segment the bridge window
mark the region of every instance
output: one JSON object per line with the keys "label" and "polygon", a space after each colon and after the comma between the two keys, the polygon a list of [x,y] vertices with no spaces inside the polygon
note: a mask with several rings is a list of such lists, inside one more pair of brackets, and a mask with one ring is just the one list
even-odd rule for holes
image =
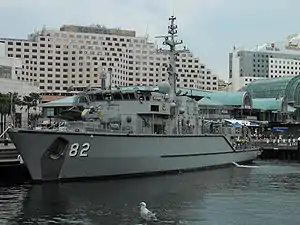
{"label": "bridge window", "polygon": [[123,93],[123,99],[125,100],[129,100],[130,98],[130,97],[128,93]]}
{"label": "bridge window", "polygon": [[136,98],[135,94],[133,93],[129,93],[129,96],[131,100],[135,100]]}
{"label": "bridge window", "polygon": [[96,93],[95,96],[95,100],[98,101],[103,101],[104,99],[103,95],[101,94],[103,93]]}
{"label": "bridge window", "polygon": [[159,106],[157,105],[151,105],[151,111],[155,112],[159,112]]}
{"label": "bridge window", "polygon": [[115,100],[122,100],[122,93],[114,93],[113,98]]}

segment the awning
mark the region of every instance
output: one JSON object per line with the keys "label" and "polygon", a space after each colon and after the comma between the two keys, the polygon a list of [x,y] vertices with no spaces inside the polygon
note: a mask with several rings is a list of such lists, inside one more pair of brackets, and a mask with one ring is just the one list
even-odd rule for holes
{"label": "awning", "polygon": [[259,126],[259,124],[255,122],[251,122],[250,120],[250,124],[247,126]]}
{"label": "awning", "polygon": [[288,131],[288,127],[274,127],[270,130],[273,132],[287,132]]}
{"label": "awning", "polygon": [[232,124],[234,127],[239,127],[243,125],[238,122],[236,122]]}

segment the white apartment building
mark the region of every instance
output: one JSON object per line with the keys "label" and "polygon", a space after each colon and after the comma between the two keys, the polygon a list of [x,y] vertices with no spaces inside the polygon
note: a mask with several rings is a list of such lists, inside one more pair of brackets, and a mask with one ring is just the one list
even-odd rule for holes
{"label": "white apartment building", "polygon": [[[21,97],[27,95],[32,92],[39,92],[39,87],[34,85],[35,84],[23,81],[17,79],[22,73],[22,60],[17,58],[9,58],[5,56],[5,43],[0,43],[0,93],[14,93],[14,92],[18,93]],[[27,117],[28,115],[25,107],[16,106],[16,115],[18,119],[22,126],[27,126]],[[6,128],[7,124],[2,127],[2,132]]]}
{"label": "white apartment building", "polygon": [[[14,57],[22,60],[23,66],[21,73],[17,75],[17,79],[37,83],[42,94],[49,95],[53,95],[53,93],[62,94],[66,93],[71,85],[77,91],[87,86],[100,87],[100,74],[104,71],[112,70],[111,76],[107,75],[106,82],[114,86],[151,85],[155,85],[167,79],[167,69],[168,57],[162,53],[158,53],[157,48],[154,43],[150,43],[146,37],[136,37],[135,31],[115,29],[110,29],[100,26],[82,26],[64,25],[58,30],[43,29],[39,32],[29,35],[27,40],[8,39],[2,38],[0,40],[6,44],[5,49],[5,53],[7,57]],[[183,53],[178,56],[177,62],[178,68],[178,86],[195,89],[216,90],[218,89],[217,77],[196,57],[191,53]]]}
{"label": "white apartment building", "polygon": [[229,80],[232,84],[231,86],[233,91],[238,90],[244,86],[257,79],[262,79],[271,78],[300,75],[300,35],[289,35],[286,41],[281,42],[277,42],[267,43],[261,46],[257,47],[253,50],[242,50],[234,48],[233,52],[229,54]]}
{"label": "white apartment building", "polygon": [[39,88],[32,83],[23,81],[19,81],[21,80],[17,78],[20,77],[22,73],[22,60],[17,58],[10,58],[5,56],[5,43],[1,43],[1,40],[0,43],[0,93],[16,92],[20,94],[21,95],[26,95],[32,92],[39,92]]}

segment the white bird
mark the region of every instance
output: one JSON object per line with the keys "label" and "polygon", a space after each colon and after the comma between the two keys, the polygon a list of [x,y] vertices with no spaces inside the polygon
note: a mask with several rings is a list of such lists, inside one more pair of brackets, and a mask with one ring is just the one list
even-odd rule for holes
{"label": "white bird", "polygon": [[156,221],[157,221],[157,219],[156,214],[152,212],[146,208],[146,204],[145,202],[141,202],[140,205],[140,216],[143,217],[141,218],[147,222]]}

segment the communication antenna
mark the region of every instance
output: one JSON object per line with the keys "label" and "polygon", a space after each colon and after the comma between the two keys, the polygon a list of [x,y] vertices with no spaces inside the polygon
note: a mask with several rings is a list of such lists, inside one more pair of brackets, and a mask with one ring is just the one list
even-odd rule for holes
{"label": "communication antenna", "polygon": [[146,27],[145,35],[147,42],[149,37],[148,28],[148,22],[146,26]]}
{"label": "communication antenna", "polygon": [[43,35],[44,35],[46,30],[46,26],[44,24],[43,26],[40,34]]}
{"label": "communication antenna", "polygon": [[172,15],[174,18],[175,14],[175,9],[174,5],[172,5],[173,15]]}

